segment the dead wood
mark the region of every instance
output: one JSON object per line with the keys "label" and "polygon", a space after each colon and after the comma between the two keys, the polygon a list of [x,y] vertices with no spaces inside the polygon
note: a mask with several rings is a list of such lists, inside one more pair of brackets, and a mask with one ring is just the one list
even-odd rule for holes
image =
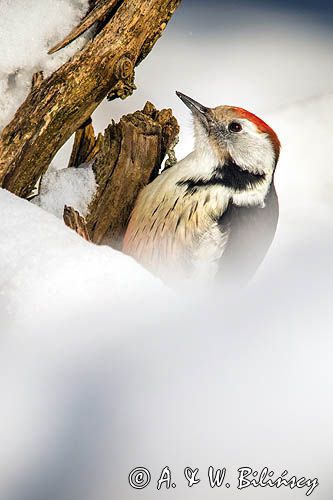
{"label": "dead wood", "polygon": [[76,210],[69,206],[65,205],[64,210],[63,217],[65,224],[79,234],[83,238],[88,241],[90,241],[90,239],[85,220]]}
{"label": "dead wood", "polygon": [[[124,98],[134,91],[134,69],[147,55],[165,28],[167,23],[181,0],[118,0],[116,7],[114,0],[107,1],[99,0],[91,12],[106,4],[112,10],[112,14],[96,37],[70,60],[45,80],[38,79],[37,85],[33,85],[32,91],[16,113],[12,121],[5,127],[0,137],[0,185],[22,197],[28,197],[40,177],[46,170],[55,154],[68,139],[91,115],[101,101],[108,95],[112,98],[120,97]],[[121,127],[130,127],[125,120]]]}
{"label": "dead wood", "polygon": [[85,127],[76,133],[72,156],[72,167],[92,160],[91,151],[96,151],[93,167],[98,187],[95,195],[89,207],[86,222],[91,240],[97,243],[107,243],[116,248],[120,248],[130,214],[140,190],[158,175],[162,163],[170,147],[175,141],[179,132],[179,126],[170,109],[158,111],[151,103],[147,103],[143,110],[122,117],[119,123],[111,123],[102,135],[96,140],[91,126],[88,122]]}
{"label": "dead wood", "polygon": [[91,118],[90,118],[76,131],[72,151],[69,162],[68,167],[77,167],[85,163],[88,163],[94,159],[96,155],[99,150],[99,144],[101,140],[101,136],[100,134],[96,140]]}

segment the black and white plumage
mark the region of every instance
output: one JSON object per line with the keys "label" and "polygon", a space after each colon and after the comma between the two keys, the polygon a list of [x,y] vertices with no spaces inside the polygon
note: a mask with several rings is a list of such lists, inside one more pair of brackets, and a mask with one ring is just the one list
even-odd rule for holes
{"label": "black and white plumage", "polygon": [[124,242],[124,251],[167,282],[174,282],[198,277],[205,279],[217,278],[221,282],[245,282],[253,275],[266,253],[273,239],[278,219],[278,203],[274,185],[274,174],[280,151],[280,143],[274,131],[258,117],[240,108],[229,106],[220,106],[216,108],[208,108],[181,93],[176,93],[193,112],[195,132],[195,148],[193,152],[173,167],[165,171],[140,193],[130,219]]}

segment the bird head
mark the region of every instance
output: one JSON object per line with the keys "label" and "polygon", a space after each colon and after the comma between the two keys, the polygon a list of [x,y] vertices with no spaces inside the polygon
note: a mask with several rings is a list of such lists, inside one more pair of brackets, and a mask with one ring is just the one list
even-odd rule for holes
{"label": "bird head", "polygon": [[176,92],[177,95],[191,111],[194,119],[196,146],[197,152],[207,160],[216,164],[211,167],[224,163],[230,158],[240,167],[254,173],[273,174],[280,153],[280,142],[275,132],[265,122],[255,115],[241,108],[232,106],[219,106],[215,108],[206,107],[180,92]]}

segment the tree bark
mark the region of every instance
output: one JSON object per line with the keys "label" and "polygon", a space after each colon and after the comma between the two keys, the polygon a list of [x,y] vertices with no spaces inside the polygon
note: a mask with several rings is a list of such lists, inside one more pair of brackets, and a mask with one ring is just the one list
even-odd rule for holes
{"label": "tree bark", "polygon": [[[111,19],[107,21],[95,38],[70,60],[44,81],[40,78],[35,81],[31,92],[16,114],[11,123],[5,127],[0,138],[0,185],[18,195],[24,197],[29,195],[40,177],[46,170],[55,154],[68,139],[91,115],[101,101],[108,95],[112,99],[118,97],[124,98],[134,91],[134,68],[146,57],[161,34],[181,0],[119,0]],[[110,4],[114,8],[114,0],[109,0]]]}

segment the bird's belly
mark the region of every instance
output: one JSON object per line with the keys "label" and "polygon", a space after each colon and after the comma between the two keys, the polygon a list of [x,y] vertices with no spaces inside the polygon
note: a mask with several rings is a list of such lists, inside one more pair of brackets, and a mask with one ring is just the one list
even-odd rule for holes
{"label": "bird's belly", "polygon": [[218,270],[218,263],[222,256],[224,250],[228,235],[222,232],[218,224],[214,222],[208,229],[201,234],[198,243],[191,256],[191,263],[192,277],[210,281],[214,278]]}

